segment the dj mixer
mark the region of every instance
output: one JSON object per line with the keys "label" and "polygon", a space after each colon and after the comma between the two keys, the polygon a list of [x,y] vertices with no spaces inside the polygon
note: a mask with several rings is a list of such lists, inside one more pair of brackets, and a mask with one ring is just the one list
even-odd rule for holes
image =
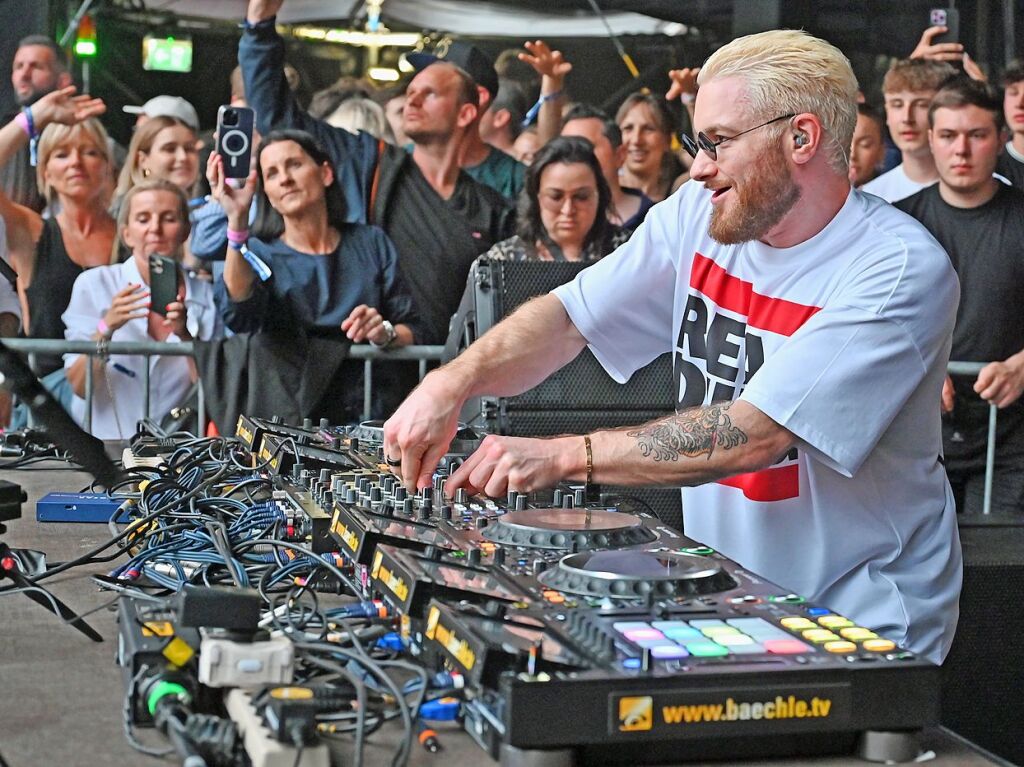
{"label": "dj mixer", "polygon": [[[449,670],[464,680],[464,727],[490,755],[506,764],[546,764],[552,754],[568,754],[578,763],[646,763],[849,750],[859,740],[869,755],[885,758],[895,754],[877,743],[906,748],[900,734],[938,723],[939,668],[854,621],[767,580],[663,523],[638,506],[603,504],[588,497],[583,487],[561,486],[547,493],[491,499],[446,492],[447,475],[479,444],[480,436],[463,431],[428,488],[409,494],[382,463],[380,424],[353,429],[322,429],[305,444],[277,442],[278,455],[291,454],[291,467],[310,465],[310,449],[338,454],[335,465],[282,473],[284,494],[297,509],[315,510],[320,532],[329,517],[327,535],[357,576],[366,597],[384,600],[398,617],[408,653],[433,670]],[[264,442],[282,437],[268,429]]]}

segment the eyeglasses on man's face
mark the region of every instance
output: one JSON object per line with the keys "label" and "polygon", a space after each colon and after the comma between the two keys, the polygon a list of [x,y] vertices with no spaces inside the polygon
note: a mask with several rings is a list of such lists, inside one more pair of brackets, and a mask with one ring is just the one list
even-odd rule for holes
{"label": "eyeglasses on man's face", "polygon": [[780,116],[731,136],[726,136],[714,141],[703,132],[698,132],[696,141],[687,134],[682,134],[680,138],[683,147],[691,157],[696,158],[698,151],[702,150],[713,160],[717,160],[717,147],[723,143],[737,138],[758,129],[782,120],[794,117],[796,113],[791,113]]}

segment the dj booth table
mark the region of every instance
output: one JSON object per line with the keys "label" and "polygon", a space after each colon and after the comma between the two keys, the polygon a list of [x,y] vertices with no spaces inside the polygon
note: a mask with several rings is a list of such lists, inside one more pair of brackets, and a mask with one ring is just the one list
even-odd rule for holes
{"label": "dj booth table", "polygon": [[[121,712],[123,693],[121,672],[115,663],[117,628],[113,606],[89,615],[87,620],[106,640],[96,644],[22,595],[0,595],[0,757],[11,767],[60,764],[82,767],[158,763],[132,750],[124,737]],[[0,478],[20,484],[28,496],[22,519],[12,522],[2,539],[11,547],[44,550],[50,563],[73,559],[109,538],[105,525],[35,522],[35,501],[50,491],[76,492],[89,485],[88,475],[61,468],[64,464],[52,463],[39,469],[0,472]],[[101,564],[74,569],[45,583],[76,612],[83,613],[112,603],[113,595],[98,590],[88,576],[105,571]],[[472,765],[493,764],[464,731],[436,726],[444,750],[434,755],[414,744],[409,764],[420,766],[449,764]],[[970,767],[1003,764],[945,729],[926,730],[921,745],[937,755],[929,764],[946,767]],[[367,765],[388,765],[401,737],[401,728],[396,723],[369,737],[365,754]],[[853,757],[821,757],[804,759],[764,760],[741,763],[766,767],[786,765],[828,767],[869,764]],[[135,734],[150,747],[166,745],[154,732],[143,730]],[[347,742],[340,750],[336,764],[347,764]]]}

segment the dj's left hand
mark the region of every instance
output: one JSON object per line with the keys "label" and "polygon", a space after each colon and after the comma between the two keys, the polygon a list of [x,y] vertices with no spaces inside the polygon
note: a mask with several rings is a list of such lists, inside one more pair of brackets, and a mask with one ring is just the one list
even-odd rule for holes
{"label": "dj's left hand", "polygon": [[1018,360],[1019,355],[1015,355],[1004,361],[992,362],[985,366],[980,372],[973,388],[981,398],[1002,409],[1016,401],[1024,390],[1024,360]]}
{"label": "dj's left hand", "polygon": [[575,466],[586,463],[584,441],[579,435],[544,439],[487,435],[478,448],[447,481],[446,492],[452,496],[457,488],[464,488],[471,494],[482,493],[490,497],[505,496],[509,490],[528,492],[551,487],[574,471]]}

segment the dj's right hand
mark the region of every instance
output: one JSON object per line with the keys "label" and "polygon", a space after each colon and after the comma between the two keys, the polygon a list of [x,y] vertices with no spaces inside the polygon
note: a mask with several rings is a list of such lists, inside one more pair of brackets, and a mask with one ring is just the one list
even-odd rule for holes
{"label": "dj's right hand", "polygon": [[433,473],[457,433],[459,412],[466,397],[455,376],[444,369],[429,373],[419,385],[384,424],[384,457],[410,493],[430,486]]}

